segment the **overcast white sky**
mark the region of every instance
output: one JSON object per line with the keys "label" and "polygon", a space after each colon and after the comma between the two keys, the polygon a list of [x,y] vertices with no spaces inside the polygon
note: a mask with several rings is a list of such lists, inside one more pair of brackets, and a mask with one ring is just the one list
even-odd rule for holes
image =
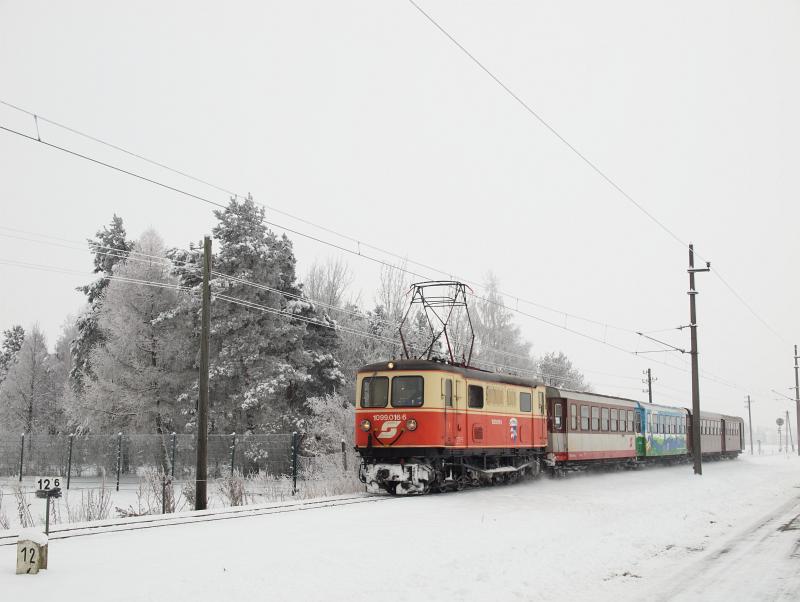
{"label": "overcast white sky", "polygon": [[[473,280],[496,272],[505,291],[562,311],[633,330],[656,330],[688,324],[687,251],[599,177],[431,25],[407,0],[326,2],[0,2],[0,98],[86,132],[351,236]],[[698,276],[701,368],[737,386],[701,380],[702,407],[742,415],[744,395],[753,394],[755,423],[766,426],[793,404],[775,401],[774,388],[793,396],[792,344],[799,342],[797,277],[800,174],[800,2],[755,2],[477,2],[420,0],[420,5],[534,109],[683,241],[689,241],[780,336],[763,326],[712,273]],[[119,213],[133,237],[154,226],[170,245],[183,246],[209,232],[215,221],[208,206],[0,131],[0,225],[81,242]],[[86,272],[72,276],[0,264],[0,328],[39,321],[53,343],[67,314],[79,311],[83,298],[73,288],[91,279],[89,253],[0,236],[0,258]],[[599,391],[643,399],[639,379],[648,366],[657,377],[656,398],[669,403],[691,403],[688,357],[662,354],[636,357],[522,316],[517,318],[536,353],[563,349]],[[40,122],[42,137],[225,203],[226,196]],[[569,318],[566,325],[634,351],[656,348],[635,335]],[[293,236],[301,275],[314,259],[336,255],[334,249]],[[374,264],[345,254],[368,302],[378,274]],[[33,119],[0,105],[0,124],[35,135]],[[356,245],[271,212],[267,218],[355,249]],[[563,325],[565,316],[521,304],[519,308]],[[688,331],[655,334],[688,348]]]}

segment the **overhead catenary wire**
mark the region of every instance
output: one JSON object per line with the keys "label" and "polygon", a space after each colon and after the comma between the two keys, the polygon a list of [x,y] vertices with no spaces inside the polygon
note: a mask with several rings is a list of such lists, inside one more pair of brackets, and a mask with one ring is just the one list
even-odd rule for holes
{"label": "overhead catenary wire", "polygon": [[[124,252],[118,249],[112,249],[112,255],[121,257],[122,258],[132,258],[129,256],[140,254],[152,260],[156,260],[166,262],[174,262],[171,259],[147,254],[139,253],[134,250],[126,251]],[[491,363],[487,361],[480,360],[483,365],[487,365],[489,367],[509,371],[518,371],[524,369],[517,366],[510,366],[505,364]],[[714,378],[710,378],[705,374],[703,374],[703,378],[721,384],[735,388],[744,390],[744,388],[737,385],[733,385],[726,382],[722,382]],[[651,359],[649,361],[663,365],[670,368],[686,372],[686,369],[676,367],[664,362]],[[36,269],[47,269],[43,266],[34,264],[24,264],[24,262],[17,262],[27,267],[33,267]],[[237,279],[242,283],[258,286],[264,286],[257,283],[253,283],[242,279]],[[160,283],[156,285],[165,288],[175,288],[177,285],[163,284]],[[401,344],[399,340],[394,340],[384,339],[383,342],[390,342],[395,345],[399,345]],[[116,279],[121,281],[122,277],[109,276],[105,275],[100,278]],[[616,346],[614,347],[620,350],[627,353],[635,353]],[[108,247],[104,247],[93,242],[92,244],[97,248],[102,248],[109,249]],[[68,270],[67,273],[82,274],[82,272],[72,270]],[[36,236],[44,236],[37,233],[26,231],[26,233]],[[199,253],[199,249],[192,251],[185,251],[190,252]],[[143,284],[146,282],[139,280],[134,281]],[[488,348],[487,351],[499,351]],[[523,358],[528,362],[531,358]],[[275,288],[276,292],[281,292],[282,295],[284,291],[278,291]],[[10,263],[7,261],[2,261],[1,263]],[[190,290],[185,287],[181,287],[185,290]],[[186,262],[177,262],[182,264],[186,264]],[[0,227],[5,229],[16,230],[8,228]],[[43,241],[34,241],[38,243]],[[556,324],[554,325],[559,327],[561,326]],[[534,372],[529,370],[527,371],[532,373]],[[100,254],[104,254],[104,252],[100,252]],[[525,316],[525,312],[521,312]],[[67,241],[70,242],[77,242],[75,241]],[[17,229],[16,231],[21,231]]]}
{"label": "overhead catenary wire", "polygon": [[[621,195],[625,199],[655,224],[673,240],[685,248],[689,245],[671,229],[648,210],[609,175],[562,134],[556,128],[491,70],[461,43],[428,12],[423,9],[415,0],[407,1],[442,34],[525,110],[530,115],[544,127],[595,173]],[[731,285],[719,274],[716,268],[712,271],[723,284],[747,309],[759,322],[784,343],[787,343],[786,339],[757,313]],[[708,261],[696,252],[696,256],[704,261]]]}
{"label": "overhead catenary wire", "polygon": [[[204,197],[158,181],[91,157],[45,141],[39,141],[33,137],[13,129],[0,125],[0,130],[21,136],[26,139],[44,144],[51,148],[63,151],[74,156],[131,176],[214,206],[225,209],[225,205]],[[264,219],[264,223],[285,231],[354,255],[368,260],[390,269],[396,269],[425,280],[431,279],[429,275],[421,274],[395,265],[374,257],[361,253],[283,225]],[[473,294],[474,298],[496,305],[571,333],[620,349],[620,347],[593,336],[557,323],[506,305],[506,304]],[[565,312],[557,312],[562,315],[570,315]]]}
{"label": "overhead catenary wire", "polygon": [[[4,126],[0,126],[0,130],[21,136],[29,140],[38,142],[56,150],[60,150],[76,157],[81,158],[116,171],[142,180],[197,200],[221,208],[225,208],[223,204],[179,188],[122,168],[61,146],[56,145]],[[331,242],[265,219],[264,223],[283,230],[374,262],[391,269],[397,269],[409,274],[425,279],[430,277],[364,254]],[[504,303],[476,295],[474,298],[503,307],[508,310],[547,324],[560,329],[630,354],[631,351],[599,338],[540,317],[509,306]],[[564,312],[547,308],[562,315],[592,322],[609,327],[613,326],[601,322],[587,319]],[[654,361],[672,369],[680,369],[664,362]],[[633,332],[629,329],[618,328],[618,330]]]}
{"label": "overhead catenary wire", "polygon": [[[475,288],[484,288],[481,284],[460,276],[454,276],[452,271],[444,270],[390,251],[298,216],[269,204],[254,201],[264,208],[356,244],[359,251],[354,252],[350,249],[339,249],[359,255],[363,255],[360,251],[361,247],[374,250],[405,263],[409,263],[450,278],[457,278]],[[225,193],[234,198],[245,198],[248,196],[224,187],[129,150],[53,120],[45,118],[29,110],[0,99],[1,104],[30,116],[37,116],[45,122],[153,165]],[[561,310],[503,291],[497,291],[500,296],[531,306],[562,315],[568,318],[598,325],[624,332],[633,332],[632,329],[589,318]],[[265,223],[300,236],[310,237],[304,233],[297,232],[279,224],[265,220]],[[402,270],[416,277],[430,278],[390,264],[393,268]],[[332,244],[324,241],[317,241],[326,244]],[[13,131],[8,128],[2,128],[8,131]],[[36,141],[42,142],[39,136]],[[55,148],[63,149],[51,144]],[[126,170],[120,170],[127,174]],[[205,199],[207,203],[212,201]]]}
{"label": "overhead catenary wire", "polygon": [[[402,342],[398,339],[392,339],[335,324],[300,316],[292,312],[270,307],[251,301],[212,291],[212,298],[248,308],[285,317],[294,320],[334,330],[339,330],[357,336],[377,341],[399,347]],[[511,374],[526,374],[544,379],[562,375],[548,373],[535,368],[527,368],[478,359],[474,362],[478,366],[484,366]],[[192,288],[179,285],[113,275],[105,275],[104,278],[145,286],[178,290],[190,292]],[[0,259],[0,264],[17,266],[43,270],[47,271],[83,275],[82,271],[60,268],[39,264]],[[605,383],[606,386],[622,389],[639,389],[632,387]]]}

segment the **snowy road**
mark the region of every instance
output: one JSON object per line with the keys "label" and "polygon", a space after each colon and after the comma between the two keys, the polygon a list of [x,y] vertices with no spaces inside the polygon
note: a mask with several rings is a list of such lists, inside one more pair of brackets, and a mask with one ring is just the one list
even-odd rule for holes
{"label": "snowy road", "polygon": [[800,459],[782,456],[743,457],[738,460],[705,464],[703,477],[694,477],[690,465],[531,482],[513,486],[357,505],[62,540],[51,543],[49,569],[35,577],[14,575],[14,547],[0,548],[0,590],[3,600],[35,599],[56,592],[61,600],[313,600],[373,601],[377,600],[424,600],[779,600],[800,599],[800,587],[795,576],[800,559],[793,557],[800,531],[790,527],[800,510]]}
{"label": "snowy road", "polygon": [[760,518],[747,529],[706,554],[688,568],[669,577],[668,581],[651,589],[650,599],[667,601],[714,600],[726,601],[743,599],[745,591],[749,600],[778,600],[795,601],[800,599],[800,506],[800,496],[780,505]]}

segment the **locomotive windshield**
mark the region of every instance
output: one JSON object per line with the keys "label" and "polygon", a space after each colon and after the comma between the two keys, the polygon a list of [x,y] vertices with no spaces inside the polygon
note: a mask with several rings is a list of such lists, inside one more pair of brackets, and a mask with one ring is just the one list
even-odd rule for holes
{"label": "locomotive windshield", "polygon": [[392,379],[392,407],[418,407],[423,405],[423,399],[424,381],[421,376],[397,376]]}
{"label": "locomotive windshield", "polygon": [[365,377],[362,382],[361,403],[361,407],[386,407],[388,402],[388,377]]}

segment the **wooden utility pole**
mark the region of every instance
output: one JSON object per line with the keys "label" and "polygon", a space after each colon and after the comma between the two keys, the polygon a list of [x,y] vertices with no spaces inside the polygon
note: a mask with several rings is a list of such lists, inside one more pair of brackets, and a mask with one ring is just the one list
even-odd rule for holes
{"label": "wooden utility pole", "polygon": [[657,380],[652,377],[651,370],[649,367],[647,370],[643,372],[648,377],[643,382],[647,384],[647,390],[649,402],[652,404],[652,384],[653,380]]}
{"label": "wooden utility pole", "polygon": [[798,359],[797,344],[794,347],[794,356],[795,364],[794,362],[795,380],[795,392],[796,414],[798,441],[798,455],[800,455],[800,383],[798,380]]}
{"label": "wooden utility pole", "polygon": [[199,376],[199,396],[197,416],[197,450],[195,510],[205,510],[207,506],[207,449],[209,374],[210,301],[211,243],[211,238],[207,235],[204,239],[203,272],[202,299],[200,363]]}
{"label": "wooden utility pole", "polygon": [[693,245],[689,244],[689,289],[688,293],[690,300],[691,361],[692,399],[692,440],[694,463],[694,474],[702,475],[700,424],[699,368],[698,363],[696,304],[695,273],[710,271],[710,262],[707,262],[707,268],[694,268],[694,254]]}
{"label": "wooden utility pole", "polygon": [[789,412],[790,411],[786,410],[786,419],[787,433],[787,437],[791,445],[792,451],[793,453],[795,450],[790,421]]}
{"label": "wooden utility pole", "polygon": [[753,439],[752,428],[751,405],[751,397],[748,393],[747,398],[748,420],[749,427],[751,455],[753,455]]}

